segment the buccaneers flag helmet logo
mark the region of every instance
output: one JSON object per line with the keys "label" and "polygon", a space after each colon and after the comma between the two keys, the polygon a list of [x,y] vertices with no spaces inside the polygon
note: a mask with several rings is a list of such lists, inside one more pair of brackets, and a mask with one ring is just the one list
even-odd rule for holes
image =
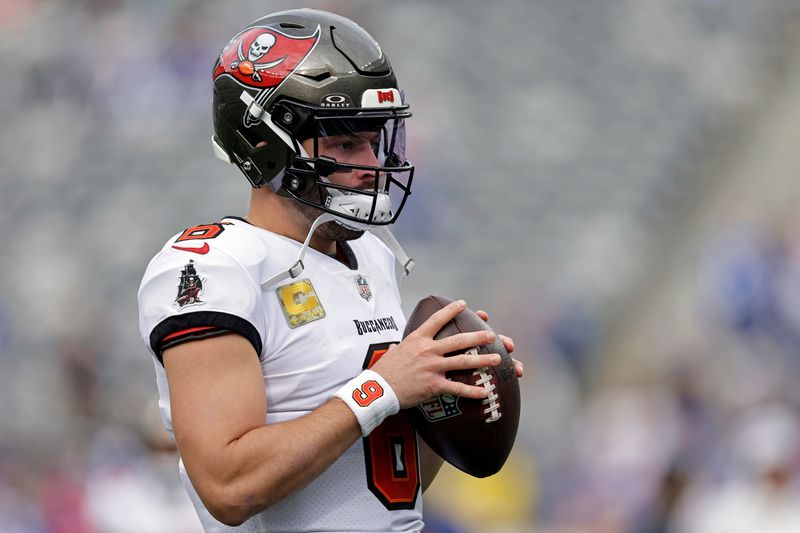
{"label": "buccaneers flag helmet logo", "polygon": [[271,29],[260,27],[251,27],[233,37],[222,50],[213,73],[213,80],[226,73],[245,86],[263,90],[276,87],[297,68],[309,54],[319,39],[320,31],[319,26],[312,35],[305,37],[292,37]]}

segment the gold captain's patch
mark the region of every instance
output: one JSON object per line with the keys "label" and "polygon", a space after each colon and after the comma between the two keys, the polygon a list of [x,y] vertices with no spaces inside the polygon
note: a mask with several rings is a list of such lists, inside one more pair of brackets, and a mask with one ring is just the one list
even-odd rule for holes
{"label": "gold captain's patch", "polygon": [[325,317],[325,312],[322,306],[310,280],[308,278],[276,288],[276,292],[288,324],[292,329],[302,325]]}

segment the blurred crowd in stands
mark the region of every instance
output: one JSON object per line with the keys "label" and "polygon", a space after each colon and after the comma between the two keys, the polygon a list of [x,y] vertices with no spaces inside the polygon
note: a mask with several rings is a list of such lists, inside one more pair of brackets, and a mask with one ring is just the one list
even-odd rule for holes
{"label": "blurred crowd in stands", "polygon": [[[523,416],[515,452],[500,475],[477,481],[445,468],[426,496],[427,533],[785,533],[800,531],[800,394],[794,384],[800,376],[800,216],[779,212],[766,222],[717,229],[704,244],[699,258],[673,287],[680,309],[664,318],[662,332],[645,338],[645,350],[621,359],[609,352],[609,338],[622,318],[653,313],[646,296],[624,315],[620,310],[634,286],[653,284],[653,249],[679,249],[682,236],[657,231],[687,204],[726,184],[724,178],[693,184],[691,167],[706,163],[710,145],[736,141],[719,130],[759,111],[798,54],[800,7],[795,1],[632,0],[539,2],[383,2],[318,0],[308,4],[353,17],[380,39],[400,73],[415,112],[410,150],[419,169],[413,197],[396,231],[420,267],[403,291],[406,308],[428,291],[462,296],[490,311],[492,322],[515,339],[525,366]],[[4,240],[0,272],[0,533],[194,533],[201,528],[177,475],[175,452],[158,419],[151,362],[137,333],[135,293],[147,260],[170,235],[207,217],[243,213],[247,185],[236,172],[213,161],[210,149],[210,69],[226,35],[265,12],[296,6],[290,1],[221,3],[208,0],[12,0],[0,4],[0,200]]]}

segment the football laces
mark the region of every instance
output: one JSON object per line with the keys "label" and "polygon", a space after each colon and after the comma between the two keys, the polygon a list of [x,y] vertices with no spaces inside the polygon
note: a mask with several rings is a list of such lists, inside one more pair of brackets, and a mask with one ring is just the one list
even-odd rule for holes
{"label": "football laces", "polygon": [[500,412],[499,395],[494,392],[496,386],[492,382],[492,378],[488,371],[488,367],[483,367],[473,371],[473,376],[477,376],[478,378],[475,384],[483,386],[488,392],[488,396],[481,403],[487,406],[482,412],[489,416],[485,418],[485,423],[491,423],[497,421],[502,417],[502,413]]}

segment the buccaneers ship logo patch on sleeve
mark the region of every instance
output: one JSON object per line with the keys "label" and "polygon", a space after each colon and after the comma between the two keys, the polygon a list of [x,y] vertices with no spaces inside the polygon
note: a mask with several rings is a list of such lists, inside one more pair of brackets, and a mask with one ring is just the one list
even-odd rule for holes
{"label": "buccaneers ship logo patch on sleeve", "polygon": [[276,292],[288,324],[291,329],[325,317],[325,312],[310,280],[304,278],[303,280],[288,284],[277,288]]}
{"label": "buccaneers ship logo patch on sleeve", "polygon": [[181,309],[186,306],[205,303],[199,298],[203,290],[203,279],[197,274],[193,260],[189,260],[189,263],[185,265],[181,272],[178,289],[178,293],[175,301]]}

